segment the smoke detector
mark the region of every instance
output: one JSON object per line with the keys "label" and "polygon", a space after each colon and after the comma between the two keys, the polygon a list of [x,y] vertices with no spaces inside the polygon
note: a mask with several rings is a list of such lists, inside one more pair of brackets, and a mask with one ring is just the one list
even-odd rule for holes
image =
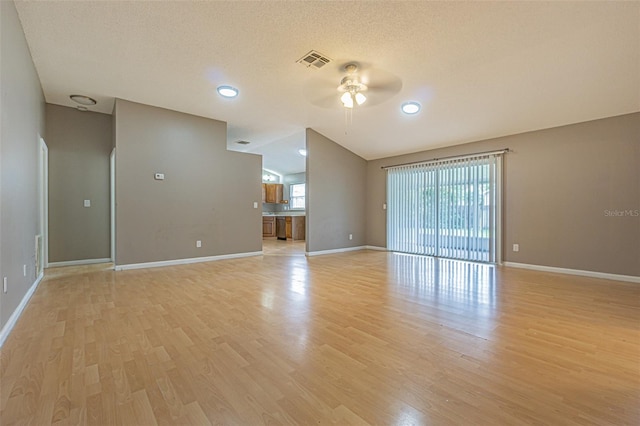
{"label": "smoke detector", "polygon": [[94,99],[84,95],[80,95],[74,94],[76,95],[71,95],[69,96],[71,100],[79,104],[86,106],[92,106],[97,104],[97,101]]}

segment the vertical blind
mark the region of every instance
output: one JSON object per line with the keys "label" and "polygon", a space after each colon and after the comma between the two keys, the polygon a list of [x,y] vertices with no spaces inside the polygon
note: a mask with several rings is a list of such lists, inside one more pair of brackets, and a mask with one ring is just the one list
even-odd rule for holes
{"label": "vertical blind", "polygon": [[408,253],[477,261],[498,262],[499,242],[501,171],[502,153],[493,153],[469,157],[397,166],[387,168],[387,244],[389,250]]}

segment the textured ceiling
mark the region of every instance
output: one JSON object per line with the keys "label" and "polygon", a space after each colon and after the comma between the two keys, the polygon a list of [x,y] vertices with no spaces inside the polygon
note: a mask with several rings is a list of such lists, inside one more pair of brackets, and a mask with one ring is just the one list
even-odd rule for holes
{"label": "textured ceiling", "polygon": [[[246,1],[214,2],[16,1],[16,5],[48,103],[73,106],[68,96],[75,93],[90,95],[100,101],[92,110],[110,113],[115,97],[226,121],[229,125],[228,144],[232,149],[278,153],[278,145],[290,147],[293,135],[300,135],[309,126],[366,159],[371,159],[640,111],[640,2],[310,2],[250,2]],[[313,100],[321,86],[333,93],[340,81],[340,69],[347,61],[358,61],[368,70],[399,78],[402,87],[381,103],[362,106],[348,118],[337,102],[330,109]],[[314,48],[335,61],[319,70],[306,68],[295,61]],[[214,88],[222,83],[239,87],[240,96],[233,100],[219,98]],[[402,116],[400,105],[407,100],[419,100],[424,108],[417,116]],[[238,139],[252,142],[247,147],[235,144]]]}

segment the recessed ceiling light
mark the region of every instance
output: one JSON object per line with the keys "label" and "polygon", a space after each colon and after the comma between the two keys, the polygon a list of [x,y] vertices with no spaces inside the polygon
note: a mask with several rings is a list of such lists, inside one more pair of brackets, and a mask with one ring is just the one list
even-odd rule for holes
{"label": "recessed ceiling light", "polygon": [[92,106],[97,104],[96,100],[87,96],[81,95],[70,95],[70,99],[79,104],[88,106]]}
{"label": "recessed ceiling light", "polygon": [[231,86],[225,85],[217,87],[217,89],[218,93],[222,96],[228,98],[233,98],[237,96],[238,96],[239,90]]}
{"label": "recessed ceiling light", "polygon": [[401,107],[402,111],[406,114],[412,115],[417,113],[420,111],[421,107],[420,103],[419,103],[415,101],[405,102]]}
{"label": "recessed ceiling light", "polygon": [[300,155],[305,156],[307,155],[307,150],[305,149],[299,149],[298,152]]}

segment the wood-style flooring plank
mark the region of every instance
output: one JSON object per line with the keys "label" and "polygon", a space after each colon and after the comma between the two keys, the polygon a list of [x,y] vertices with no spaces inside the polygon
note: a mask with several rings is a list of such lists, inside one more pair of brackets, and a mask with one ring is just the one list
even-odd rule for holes
{"label": "wood-style flooring plank", "polygon": [[636,284],[370,251],[307,258],[301,255],[305,242],[292,244],[267,240],[264,256],[152,269],[115,272],[102,265],[50,269],[0,352],[0,424],[176,425],[425,424],[599,424],[640,424],[640,286]]}

